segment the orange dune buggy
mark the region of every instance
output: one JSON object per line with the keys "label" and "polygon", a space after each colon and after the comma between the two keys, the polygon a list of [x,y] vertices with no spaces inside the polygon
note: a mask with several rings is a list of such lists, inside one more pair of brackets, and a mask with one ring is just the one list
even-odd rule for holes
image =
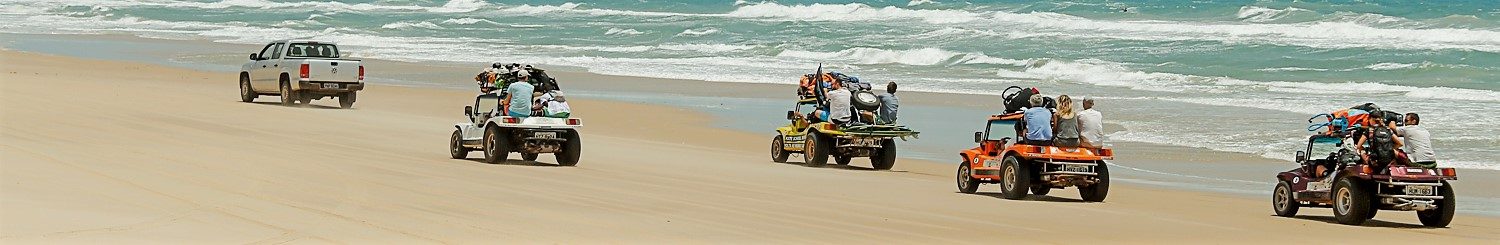
{"label": "orange dune buggy", "polygon": [[1113,160],[1112,149],[1098,149],[1075,147],[1035,146],[1022,143],[1017,136],[1016,124],[1022,120],[1022,112],[990,116],[985,131],[974,133],[975,141],[980,146],[960,152],[962,160],[957,173],[957,186],[962,193],[976,193],[980,184],[998,183],[1002,185],[1002,197],[1015,200],[1025,198],[1028,191],[1036,195],[1045,195],[1053,189],[1077,186],[1084,201],[1102,202],[1108,194],[1109,178],[1106,160]]}

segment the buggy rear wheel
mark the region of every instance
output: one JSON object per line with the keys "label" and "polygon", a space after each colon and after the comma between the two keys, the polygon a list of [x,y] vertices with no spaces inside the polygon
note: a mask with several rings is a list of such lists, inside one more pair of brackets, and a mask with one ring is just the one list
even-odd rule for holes
{"label": "buggy rear wheel", "polygon": [[1002,198],[1014,200],[1025,198],[1031,181],[1030,173],[1026,164],[1022,163],[1014,156],[1007,156],[1002,163]]}
{"label": "buggy rear wheel", "polygon": [[1048,187],[1050,186],[1038,185],[1034,185],[1030,187],[1031,193],[1033,195],[1037,195],[1044,196],[1050,193],[1050,191],[1054,188]]}
{"label": "buggy rear wheel", "polygon": [[1441,181],[1442,185],[1438,189],[1444,199],[1436,200],[1437,209],[1422,211],[1418,211],[1418,218],[1424,226],[1433,227],[1446,227],[1451,223],[1455,210],[1455,196],[1450,185],[1447,181]]}
{"label": "buggy rear wheel", "polygon": [[508,160],[509,153],[510,153],[509,140],[501,130],[492,125],[487,128],[484,138],[483,151],[485,154],[485,161],[489,163],[502,163]]}
{"label": "buggy rear wheel", "polygon": [[1349,225],[1361,225],[1371,218],[1371,202],[1368,193],[1350,177],[1346,177],[1338,180],[1335,184],[1333,195],[1333,203],[1334,215],[1339,223]]}
{"label": "buggy rear wheel", "polygon": [[1084,201],[1095,202],[1101,202],[1106,199],[1109,189],[1109,175],[1107,163],[1100,161],[1095,168],[1096,177],[1095,178],[1096,182],[1091,185],[1079,187],[1080,195]]}
{"label": "buggy rear wheel", "polygon": [[521,153],[522,158],[521,159],[525,161],[534,161],[538,158],[539,154],[537,153]]}
{"label": "buggy rear wheel", "polygon": [[882,147],[876,151],[876,153],[870,158],[871,160],[872,167],[878,170],[890,170],[894,165],[896,160],[897,152],[895,141],[892,139],[886,139],[882,141]]}
{"label": "buggy rear wheel", "polygon": [[581,158],[581,137],[577,130],[570,130],[566,132],[566,141],[563,146],[562,151],[558,153],[554,153],[555,159],[560,166],[576,166]]}
{"label": "buggy rear wheel", "polygon": [[831,140],[824,136],[815,132],[810,132],[805,136],[804,162],[805,166],[812,167],[821,167],[826,165],[829,156],[829,152],[832,144]]}

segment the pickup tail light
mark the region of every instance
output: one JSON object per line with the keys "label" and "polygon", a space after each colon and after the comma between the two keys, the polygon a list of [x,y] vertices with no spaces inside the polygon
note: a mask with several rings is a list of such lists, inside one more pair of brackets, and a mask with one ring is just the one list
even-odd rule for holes
{"label": "pickup tail light", "polygon": [[300,78],[303,79],[309,79],[310,77],[310,65],[308,64],[301,64],[299,70]]}
{"label": "pickup tail light", "polygon": [[579,119],[567,119],[566,122],[567,125],[579,125],[581,124],[581,120]]}
{"label": "pickup tail light", "polygon": [[503,118],[503,120],[504,123],[509,123],[513,124],[515,123],[519,123],[519,119],[515,117],[507,117]]}
{"label": "pickup tail light", "polygon": [[358,79],[359,81],[363,81],[365,78],[365,69],[362,65],[358,67]]}

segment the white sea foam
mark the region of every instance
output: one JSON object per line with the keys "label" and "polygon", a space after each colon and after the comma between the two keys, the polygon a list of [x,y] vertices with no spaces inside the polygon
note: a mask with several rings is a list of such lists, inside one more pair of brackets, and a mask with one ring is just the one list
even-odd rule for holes
{"label": "white sea foam", "polygon": [[1290,7],[1282,9],[1278,9],[1255,6],[1242,6],[1236,15],[1236,18],[1250,22],[1268,22],[1275,21],[1281,18],[1298,13],[1311,13],[1312,11],[1300,8]]}
{"label": "white sea foam", "polygon": [[721,15],[726,17],[766,19],[776,20],[825,21],[868,21],[910,19],[919,20],[931,23],[958,23],[974,21],[983,18],[983,14],[961,10],[918,10],[901,8],[892,6],[882,7],[874,7],[860,3],[838,4],[784,5],[776,3],[768,2],[742,6],[731,12]]}
{"label": "white sea foam", "polygon": [[679,36],[703,36],[712,34],[720,32],[720,30],[713,28],[704,28],[702,29],[687,29],[676,35]]}
{"label": "white sea foam", "polygon": [[1500,102],[1500,91],[1439,87],[1419,87],[1366,82],[1325,83],[1317,82],[1253,81],[1224,77],[1210,77],[1158,72],[1146,72],[1130,69],[1123,64],[1095,59],[1072,61],[1058,61],[1054,60],[1036,61],[1020,72],[1004,68],[996,72],[1000,77],[1011,77],[1074,81],[1097,85],[1123,87],[1139,90],[1171,92],[1186,92],[1222,94],[1263,91],[1302,94],[1325,94],[1330,95],[1355,93],[1366,94],[1377,94],[1384,93],[1401,95],[1411,98],[1439,98],[1453,100]]}
{"label": "white sea foam", "polygon": [[423,29],[445,29],[445,28],[436,24],[427,21],[415,22],[402,21],[386,24],[381,26],[381,28],[388,29],[399,29],[403,30],[420,28]]}
{"label": "white sea foam", "polygon": [[907,6],[914,6],[926,4],[936,3],[936,1],[932,0],[912,0],[908,2]]}
{"label": "white sea foam", "polygon": [[485,23],[499,25],[499,23],[485,19],[473,18],[456,18],[454,19],[446,19],[440,23],[445,24],[470,25],[480,23]]}
{"label": "white sea foam", "polygon": [[1278,67],[1274,68],[1267,68],[1255,69],[1258,71],[1274,72],[1293,71],[1327,71],[1330,69],[1316,68],[1294,67]]}
{"label": "white sea foam", "polygon": [[609,28],[605,33],[605,35],[637,35],[644,34],[644,32],[639,31],[635,29]]}
{"label": "white sea foam", "polygon": [[994,57],[978,53],[962,53],[934,48],[926,48],[906,50],[891,50],[863,47],[857,47],[834,52],[826,52],[791,50],[785,50],[776,55],[780,57],[797,58],[813,60],[838,60],[847,61],[853,64],[898,64],[927,66],[932,65],[970,64],[1000,64],[1016,66],[1025,65],[1028,61]]}
{"label": "white sea foam", "polygon": [[1403,69],[1415,67],[1419,64],[1399,63],[1379,63],[1364,67],[1367,69],[1374,70],[1392,70]]}

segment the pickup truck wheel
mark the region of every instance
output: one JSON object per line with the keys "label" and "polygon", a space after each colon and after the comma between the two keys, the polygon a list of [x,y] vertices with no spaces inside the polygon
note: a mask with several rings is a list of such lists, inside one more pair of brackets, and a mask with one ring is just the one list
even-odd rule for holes
{"label": "pickup truck wheel", "polygon": [[348,109],[352,107],[352,106],[356,100],[357,92],[348,92],[339,96],[339,103],[340,107],[344,109]]}
{"label": "pickup truck wheel", "polygon": [[1109,174],[1107,164],[1101,161],[1095,168],[1095,172],[1097,175],[1095,176],[1096,182],[1092,185],[1080,187],[1079,189],[1081,198],[1085,201],[1092,202],[1101,202],[1106,199],[1109,189]]}
{"label": "pickup truck wheel", "polygon": [[522,158],[521,159],[525,161],[534,161],[538,158],[539,154],[537,153],[521,153]]}
{"label": "pickup truck wheel", "polygon": [[1295,200],[1295,197],[1289,182],[1283,180],[1278,183],[1273,192],[1273,209],[1277,216],[1286,217],[1292,217],[1296,215],[1300,207],[1298,201]]}
{"label": "pickup truck wheel", "polygon": [[957,186],[960,192],[967,194],[972,194],[977,192],[979,184],[977,179],[973,178],[971,166],[970,162],[965,161],[960,164],[956,175],[957,181]]}
{"label": "pickup truck wheel", "polygon": [[1002,198],[1014,200],[1025,198],[1029,189],[1029,185],[1031,181],[1030,172],[1026,164],[1021,163],[1015,156],[1007,156],[1002,163],[1002,178],[1001,183]]}
{"label": "pickup truck wheel", "polygon": [[897,151],[895,141],[892,139],[886,139],[882,141],[882,147],[876,151],[876,152],[871,158],[871,163],[873,168],[879,170],[888,170],[892,168],[896,161]]}
{"label": "pickup truck wheel", "polygon": [[832,144],[831,140],[824,136],[815,132],[811,132],[807,134],[804,148],[804,165],[810,167],[821,167],[826,165],[829,156],[829,152]]}
{"label": "pickup truck wheel", "polygon": [[257,93],[253,91],[250,84],[248,75],[242,74],[239,79],[239,84],[240,94],[242,102],[252,102],[258,97]]}
{"label": "pickup truck wheel", "polygon": [[463,146],[461,133],[459,130],[455,130],[452,135],[450,142],[450,152],[452,159],[463,159],[467,157],[469,150]]}
{"label": "pickup truck wheel", "polygon": [[484,144],[485,161],[489,163],[502,163],[508,160],[509,152],[510,154],[509,144],[509,140],[504,133],[499,129],[493,128],[496,126],[488,126],[484,136]]}
{"label": "pickup truck wheel", "polygon": [[564,166],[576,166],[581,157],[581,138],[579,134],[576,130],[571,130],[566,133],[566,140],[562,148],[562,152],[554,154],[555,158],[559,165]]}
{"label": "pickup truck wheel", "polygon": [[1349,225],[1360,225],[1366,222],[1370,217],[1371,202],[1368,193],[1350,177],[1345,177],[1339,179],[1335,184],[1333,192],[1333,203],[1334,215],[1339,223]]}
{"label": "pickup truck wheel", "polygon": [[1451,185],[1446,181],[1442,181],[1442,186],[1437,190],[1444,199],[1436,200],[1437,209],[1422,211],[1417,211],[1420,222],[1425,226],[1432,227],[1447,227],[1451,221],[1453,217],[1455,209],[1455,197]]}
{"label": "pickup truck wheel", "polygon": [[782,135],[776,135],[771,143],[771,150],[770,150],[773,162],[780,163],[785,163],[791,153],[786,151]]}
{"label": "pickup truck wheel", "polygon": [[282,105],[288,106],[295,105],[300,96],[297,92],[292,90],[288,81],[284,77],[280,83],[280,87],[279,92],[280,98]]}

